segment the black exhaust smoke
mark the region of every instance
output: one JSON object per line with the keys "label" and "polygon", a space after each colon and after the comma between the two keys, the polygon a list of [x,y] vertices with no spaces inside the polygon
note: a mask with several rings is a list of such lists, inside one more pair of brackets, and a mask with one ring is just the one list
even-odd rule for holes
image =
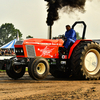
{"label": "black exhaust smoke", "polygon": [[86,0],[43,0],[48,2],[47,7],[48,7],[47,11],[48,13],[46,22],[48,26],[51,26],[55,23],[53,22],[59,19],[59,15],[58,10],[63,9],[61,8],[65,7],[64,10],[66,12],[68,12],[68,10],[73,11],[75,8],[75,10],[79,10],[80,12],[84,12],[85,11],[84,8]]}
{"label": "black exhaust smoke", "polygon": [[66,13],[70,8],[70,11],[74,11],[71,9],[79,10],[80,12],[84,12],[85,11],[84,8],[86,0],[44,0],[48,2],[47,7],[48,7],[47,11],[48,13],[47,17],[47,21],[46,22],[48,26],[52,26],[54,22],[55,21],[59,19],[59,17],[58,10],[62,9],[64,6],[66,10]]}

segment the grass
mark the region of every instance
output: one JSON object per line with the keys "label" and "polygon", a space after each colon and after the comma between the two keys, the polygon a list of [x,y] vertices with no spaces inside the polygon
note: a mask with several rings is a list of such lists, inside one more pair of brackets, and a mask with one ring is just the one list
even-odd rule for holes
{"label": "grass", "polygon": [[5,72],[7,70],[0,70],[0,72]]}
{"label": "grass", "polygon": [[28,71],[28,67],[26,67],[26,71]]}
{"label": "grass", "polygon": [[[6,70],[0,70],[0,72],[6,72]],[[27,66],[25,71],[28,71],[28,67]]]}

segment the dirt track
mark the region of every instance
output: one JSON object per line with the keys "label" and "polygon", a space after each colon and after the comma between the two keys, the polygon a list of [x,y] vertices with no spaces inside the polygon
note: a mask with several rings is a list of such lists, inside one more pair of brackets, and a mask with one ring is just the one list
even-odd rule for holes
{"label": "dirt track", "polygon": [[21,79],[17,80],[13,80],[9,78],[6,74],[7,73],[0,73],[0,100],[10,100],[26,100],[24,99],[31,100],[72,100],[70,99],[77,100],[100,100],[100,80],[90,80],[92,81],[84,80],[67,80],[55,79],[53,76],[49,75],[48,76],[45,80],[39,81],[34,80],[30,78],[30,77],[27,72]]}

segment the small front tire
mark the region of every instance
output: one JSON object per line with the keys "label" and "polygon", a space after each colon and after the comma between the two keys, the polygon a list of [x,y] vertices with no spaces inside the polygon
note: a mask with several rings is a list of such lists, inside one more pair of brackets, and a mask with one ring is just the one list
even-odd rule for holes
{"label": "small front tire", "polygon": [[29,74],[33,79],[38,80],[44,79],[48,74],[49,72],[49,65],[48,61],[44,58],[40,57],[38,57],[36,58],[31,61],[30,66],[28,66],[29,68]]}

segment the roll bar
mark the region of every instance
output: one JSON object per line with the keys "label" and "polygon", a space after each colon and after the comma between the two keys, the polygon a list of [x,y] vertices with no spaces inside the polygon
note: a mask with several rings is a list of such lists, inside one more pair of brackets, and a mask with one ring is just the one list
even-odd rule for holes
{"label": "roll bar", "polygon": [[72,28],[73,30],[77,23],[78,24],[83,24],[84,26],[83,30],[82,39],[85,39],[86,25],[84,21],[76,21],[72,26]]}

